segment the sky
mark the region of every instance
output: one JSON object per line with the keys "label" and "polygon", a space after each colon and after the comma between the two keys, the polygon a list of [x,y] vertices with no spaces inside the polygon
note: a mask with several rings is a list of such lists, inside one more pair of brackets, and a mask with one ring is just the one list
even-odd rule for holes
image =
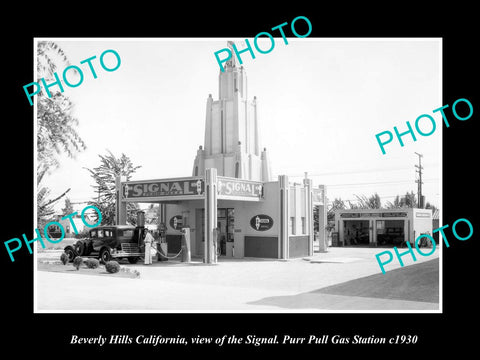
{"label": "sky", "polygon": [[[247,52],[241,55],[247,75],[249,100],[256,96],[261,145],[268,150],[274,177],[288,175],[291,182],[301,182],[305,171],[316,186],[326,184],[328,199],[355,200],[355,196],[379,194],[383,204],[408,191],[417,192],[415,165],[419,163],[417,153],[423,154],[423,192],[427,201],[441,208],[441,142],[443,127],[440,114],[432,111],[442,106],[442,44],[439,38],[353,38],[288,38],[288,45],[280,38],[275,38],[275,46],[269,54],[262,54],[255,50],[255,60]],[[78,132],[88,148],[74,157],[60,156],[61,166],[44,179],[44,185],[50,187],[52,198],[71,188],[68,196],[74,203],[86,202],[94,197],[93,180],[85,168],[94,168],[100,164],[99,154],[105,155],[108,149],[118,158],[123,152],[137,165],[141,165],[131,180],[136,180],[191,176],[194,158],[199,145],[203,145],[206,103],[209,94],[218,100],[218,77],[220,69],[213,53],[226,47],[227,40],[234,40],[241,48],[242,38],[210,38],[200,39],[162,38],[94,39],[62,38],[53,40],[62,48],[72,64],[83,69],[84,79],[80,86],[73,88],[65,87],[65,93],[75,104],[74,115],[79,121]],[[431,115],[436,121],[436,131],[430,136],[417,136],[415,143],[409,135],[404,136],[404,147],[395,139],[385,147],[386,155],[382,153],[374,135],[384,131],[407,130],[407,120],[414,128],[415,120],[422,114]],[[121,64],[117,71],[105,72],[99,64],[99,56],[110,48],[120,54]],[[87,64],[79,63],[95,54],[97,58],[92,61],[98,77],[93,78]],[[113,54],[106,54],[105,59],[107,66],[115,66]],[[432,125],[423,119],[419,127],[428,133]],[[262,50],[271,46],[267,40],[259,43]],[[63,199],[54,206],[58,212],[64,205]],[[73,205],[76,210],[81,210],[86,204]],[[75,77],[69,74],[69,80],[75,83]]]}

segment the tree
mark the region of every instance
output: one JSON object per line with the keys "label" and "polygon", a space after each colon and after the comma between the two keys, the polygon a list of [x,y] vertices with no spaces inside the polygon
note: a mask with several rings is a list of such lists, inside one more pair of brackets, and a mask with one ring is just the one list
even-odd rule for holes
{"label": "tree", "polygon": [[[50,171],[59,166],[59,162],[57,156],[65,152],[72,158],[76,153],[85,149],[85,144],[74,128],[78,125],[78,120],[72,116],[73,104],[70,99],[61,92],[58,86],[48,88],[52,95],[50,98],[41,91],[37,96],[38,111],[37,114],[37,152],[39,165],[47,167]],[[44,78],[47,83],[51,83],[55,81],[54,74],[58,69],[60,64],[66,67],[71,64],[63,51],[58,45],[50,41],[38,42],[37,57],[37,71],[38,77],[37,82],[41,83],[41,78]]]}
{"label": "tree", "polygon": [[335,198],[332,203],[330,207],[327,211],[327,223],[326,225],[327,231],[332,231],[334,227],[335,211],[338,210],[343,210],[347,208],[347,207],[344,201],[340,198]]}
{"label": "tree", "polygon": [[[58,156],[64,153],[73,158],[77,152],[82,151],[87,147],[74,128],[78,125],[78,120],[72,116],[73,103],[55,86],[49,89],[52,95],[49,99],[42,91],[37,94],[37,197],[37,224],[44,223],[54,213],[52,205],[63,197],[70,189],[66,191],[61,195],[52,200],[47,199],[51,191],[40,183],[46,173],[50,173],[59,166]],[[40,41],[37,48],[37,82],[41,83],[41,77],[48,83],[54,82],[54,74],[61,65],[70,66],[68,59],[61,48],[52,41]]]}
{"label": "tree", "polygon": [[[107,149],[108,155],[99,155],[101,164],[97,167],[92,169],[85,168],[90,173],[96,184],[91,186],[95,189],[96,195],[93,200],[89,202],[89,205],[94,205],[99,209],[102,215],[102,225],[109,225],[114,224],[115,220],[116,187],[115,182],[116,176],[126,176],[127,182],[140,166],[134,166],[130,159],[123,153],[120,158],[117,158]],[[127,222],[134,225],[136,224],[136,213],[138,209],[137,205],[133,203],[127,203]]]}
{"label": "tree", "polygon": [[381,200],[380,196],[376,193],[368,198],[365,194],[361,196],[355,195],[357,199],[357,203],[353,203],[349,201],[350,208],[353,209],[380,209],[381,207]]}
{"label": "tree", "polygon": [[[75,129],[78,125],[78,121],[73,115],[73,104],[70,99],[61,92],[58,86],[49,88],[52,97],[49,97],[42,91],[37,94],[37,155],[40,171],[46,169],[50,172],[59,166],[58,155],[65,153],[70,157],[74,157],[76,153],[86,149],[86,145]],[[71,64],[62,49],[56,43],[49,41],[38,42],[37,57],[37,73],[38,77],[37,82],[41,84],[41,77],[49,84],[55,81],[54,74],[58,69],[60,64],[66,67]]]}
{"label": "tree", "polygon": [[388,201],[386,204],[386,208],[388,209],[403,208],[413,208],[417,207],[417,200],[415,195],[413,191],[409,192],[411,193],[407,192],[402,198],[399,194],[395,197],[393,202]]}
{"label": "tree", "polygon": [[74,212],[73,206],[70,199],[67,196],[65,199],[65,206],[62,210],[62,215],[68,215]]}
{"label": "tree", "polygon": [[336,210],[343,210],[347,208],[347,207],[344,201],[339,198],[335,198],[330,208],[327,213],[327,220],[330,221],[334,220]]}
{"label": "tree", "polygon": [[431,209],[432,211],[432,216],[438,208],[434,205],[429,202],[426,202],[425,208],[427,209]]}
{"label": "tree", "polygon": [[37,177],[37,228],[42,229],[55,212],[53,208],[53,204],[59,200],[69,192],[71,188],[69,188],[63,193],[59,196],[53,199],[47,199],[50,194],[50,189],[47,187],[41,185],[41,182],[46,171],[42,171]]}

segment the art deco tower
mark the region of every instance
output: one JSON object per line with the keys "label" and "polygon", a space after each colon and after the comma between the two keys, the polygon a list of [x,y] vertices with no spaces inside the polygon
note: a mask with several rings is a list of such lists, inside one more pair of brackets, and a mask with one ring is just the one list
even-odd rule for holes
{"label": "art deco tower", "polygon": [[234,52],[232,48],[232,42],[227,42],[232,54],[232,59],[225,63],[225,71],[219,73],[219,99],[214,101],[210,93],[207,101],[204,146],[198,149],[193,168],[193,176],[203,175],[206,168],[216,168],[218,175],[256,181],[266,182],[271,180],[271,171],[266,149],[261,150],[259,140],[256,97],[249,101],[247,95],[247,77],[243,66],[237,67]]}

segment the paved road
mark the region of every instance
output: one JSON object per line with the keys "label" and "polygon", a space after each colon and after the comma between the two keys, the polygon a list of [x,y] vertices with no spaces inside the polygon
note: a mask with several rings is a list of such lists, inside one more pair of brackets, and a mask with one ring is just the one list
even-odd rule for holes
{"label": "paved road", "polygon": [[[250,259],[221,259],[217,265],[204,265],[196,258],[192,264],[184,264],[173,261],[155,263],[151,266],[123,264],[125,266],[139,270],[141,274],[140,279],[130,279],[37,271],[37,311],[75,311],[176,312],[288,312],[378,310],[438,310],[438,259],[438,251],[427,257],[421,257],[415,262],[405,256],[405,267],[400,269],[399,263],[388,264],[386,275],[382,275],[374,256],[384,249],[364,248],[330,248],[327,253],[316,254],[310,258],[285,261]],[[417,281],[426,268],[430,275]],[[48,253],[39,254],[38,258],[55,255]],[[417,296],[419,287],[422,287],[423,297]],[[417,268],[424,263],[424,268]]]}

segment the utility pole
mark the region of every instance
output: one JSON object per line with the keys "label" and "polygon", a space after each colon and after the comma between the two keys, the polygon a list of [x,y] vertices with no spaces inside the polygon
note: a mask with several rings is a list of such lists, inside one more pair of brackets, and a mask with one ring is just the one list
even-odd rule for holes
{"label": "utility pole", "polygon": [[416,173],[419,173],[419,178],[414,181],[417,183],[418,183],[418,204],[419,208],[423,208],[424,207],[422,193],[422,183],[423,185],[422,178],[422,171],[423,167],[421,165],[421,159],[423,156],[424,155],[415,152],[416,155],[418,155],[419,165],[415,165],[416,168],[418,168],[418,170],[416,170]]}

